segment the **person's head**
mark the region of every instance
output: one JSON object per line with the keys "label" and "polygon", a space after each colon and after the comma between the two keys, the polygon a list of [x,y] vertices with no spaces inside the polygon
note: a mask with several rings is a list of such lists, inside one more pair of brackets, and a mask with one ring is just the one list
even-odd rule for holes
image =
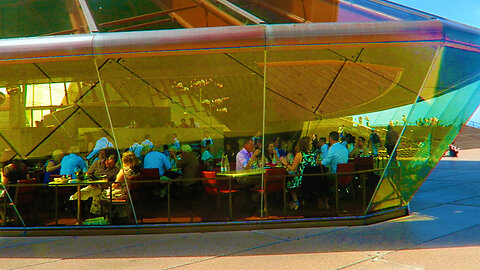
{"label": "person's head", "polygon": [[170,146],[168,149],[168,150],[170,154],[170,156],[174,156],[176,154],[177,150],[174,146]]}
{"label": "person's head", "polygon": [[70,153],[73,154],[78,154],[80,152],[80,148],[76,145],[72,145],[70,148]]}
{"label": "person's head", "polygon": [[365,144],[365,138],[360,136],[358,139],[357,144],[359,147],[363,147]]}
{"label": "person's head", "polygon": [[299,151],[306,153],[310,152],[311,146],[311,138],[307,136],[300,138],[298,145],[299,147]]}
{"label": "person's head", "polygon": [[192,118],[189,118],[189,121],[192,126],[194,126],[195,122],[194,118],[190,117]]}
{"label": "person's head", "polygon": [[181,146],[181,150],[183,153],[187,153],[192,152],[192,149],[190,145],[189,144],[185,144]]}
{"label": "person's head", "polygon": [[118,161],[118,156],[115,154],[111,154],[113,155],[109,155],[105,160],[104,163],[107,168],[111,168],[115,167]]}
{"label": "person's head", "polygon": [[319,140],[319,145],[320,147],[324,145],[326,142],[327,141],[325,137],[320,137]]}
{"label": "person's head", "polygon": [[226,151],[231,151],[232,149],[231,145],[230,145],[228,142],[225,146]]}
{"label": "person's head", "polygon": [[278,148],[278,147],[280,143],[280,138],[278,137],[276,138],[275,138],[273,142],[274,146],[274,148]]}
{"label": "person's head", "polygon": [[245,141],[244,147],[247,151],[252,152],[255,150],[255,146],[253,138],[247,138]]}
{"label": "person's head", "polygon": [[99,150],[98,155],[98,159],[100,160],[104,160],[106,158],[105,149],[106,148],[103,148]]}
{"label": "person's head", "polygon": [[54,150],[52,154],[52,159],[54,160],[55,164],[60,164],[61,161],[64,155],[63,150],[59,149],[55,150]]}
{"label": "person's head", "polygon": [[181,121],[182,124],[186,124],[186,119],[182,118]]}
{"label": "person's head", "polygon": [[267,152],[269,155],[273,155],[275,152],[275,147],[273,142],[268,144]]}
{"label": "person's head", "polygon": [[355,138],[356,140],[355,136],[354,136],[350,134],[346,134],[348,135],[346,139],[347,143],[350,144],[354,144],[355,142]]}
{"label": "person's head", "polygon": [[154,149],[149,145],[143,145],[141,152],[141,155],[145,155],[152,151]]}
{"label": "person's head", "polygon": [[329,133],[329,142],[331,145],[337,142],[338,142],[339,138],[339,133],[335,131],[333,131]]}
{"label": "person's head", "polygon": [[139,166],[139,162],[140,163],[137,157],[133,152],[129,151],[122,153],[122,160],[123,166],[135,167]]}
{"label": "person's head", "polygon": [[172,134],[172,139],[173,139],[177,138],[177,134],[175,133]]}

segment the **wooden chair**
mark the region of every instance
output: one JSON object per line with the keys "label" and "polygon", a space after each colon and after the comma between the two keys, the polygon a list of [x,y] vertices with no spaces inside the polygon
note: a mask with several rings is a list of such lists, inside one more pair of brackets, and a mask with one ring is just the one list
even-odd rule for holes
{"label": "wooden chair", "polygon": [[[15,195],[14,193],[13,203],[5,201],[6,207],[5,212],[5,217],[2,218],[4,224],[5,224],[7,217],[11,215],[11,214],[15,205],[20,214],[20,209],[25,209],[27,220],[31,219],[30,218],[30,207],[34,205],[33,203],[37,192],[38,186],[35,186],[35,184],[39,184],[38,180],[36,178],[25,180],[18,180],[18,185],[15,189]],[[17,225],[20,225],[19,219],[17,219],[16,222]]]}
{"label": "wooden chair", "polygon": [[264,210],[267,218],[268,216],[268,195],[274,193],[283,193],[283,207],[284,217],[286,217],[286,198],[285,185],[286,173],[287,173],[285,168],[270,168],[265,170],[264,180],[263,187],[259,189],[255,189],[254,191],[259,193],[260,195],[264,197]]}
{"label": "wooden chair", "polygon": [[240,191],[238,189],[234,189],[229,186],[228,180],[216,180],[216,171],[201,171],[202,182],[204,187],[204,195],[210,195],[216,197],[216,206],[218,210],[220,207],[220,202],[221,196],[225,195],[229,196],[229,216],[231,220],[233,218],[232,203],[232,194]]}
{"label": "wooden chair", "polygon": [[[110,221],[112,220],[113,210],[119,207],[123,207],[127,209],[128,213],[127,213],[130,223],[135,222],[133,214],[132,204],[138,200],[138,192],[141,186],[141,184],[137,182],[142,179],[140,174],[137,176],[129,177],[127,180],[128,189],[130,193],[130,197],[122,199],[115,199],[108,196],[107,201],[101,201],[104,205],[108,202],[110,208],[109,217]],[[137,216],[138,211],[134,212],[139,220],[138,214]]]}

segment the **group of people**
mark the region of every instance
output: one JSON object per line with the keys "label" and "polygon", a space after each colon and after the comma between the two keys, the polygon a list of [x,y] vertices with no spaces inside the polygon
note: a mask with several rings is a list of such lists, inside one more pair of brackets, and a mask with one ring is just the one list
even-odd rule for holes
{"label": "group of people", "polygon": [[[300,205],[298,198],[304,176],[304,172],[307,167],[321,167],[323,172],[327,172],[336,173],[338,164],[348,163],[349,158],[374,156],[378,156],[378,151],[380,147],[380,139],[375,129],[371,129],[371,133],[367,143],[366,138],[361,136],[356,139],[352,134],[345,132],[342,127],[337,131],[333,131],[329,133],[328,139],[324,137],[317,138],[316,134],[313,138],[307,137],[302,137],[298,142],[294,144],[291,154],[284,150],[278,148],[279,142],[278,137],[266,147],[266,153],[262,155],[261,144],[255,143],[255,138],[247,139],[243,147],[236,156],[236,170],[239,171],[250,169],[260,165],[263,158],[267,166],[278,165],[282,164],[292,176],[287,178],[286,187],[290,194],[292,199],[289,205],[290,209],[297,210]],[[398,135],[390,126],[386,135],[385,146],[389,155],[392,155],[394,147],[398,139]],[[323,194],[319,204],[324,208],[328,208],[328,189]],[[324,190],[329,188],[324,186]]]}

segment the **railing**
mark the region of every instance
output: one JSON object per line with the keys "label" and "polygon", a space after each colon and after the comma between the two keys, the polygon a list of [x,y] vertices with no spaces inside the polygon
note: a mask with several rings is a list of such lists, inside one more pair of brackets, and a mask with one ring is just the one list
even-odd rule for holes
{"label": "railing", "polygon": [[[234,220],[234,208],[241,213],[236,216],[241,215],[245,212],[245,204],[238,203],[233,205],[232,201],[236,182],[234,178],[223,176],[216,176],[216,181],[228,181],[228,193],[228,206],[223,205],[222,209],[228,208],[228,217],[218,212],[225,212],[218,209],[208,208],[209,212],[204,216],[205,204],[205,199],[204,195],[200,200],[199,194],[190,194],[194,197],[182,197],[183,195],[177,193],[183,182],[188,182],[195,181],[200,184],[204,179],[199,178],[189,179],[178,179],[166,180],[154,179],[136,180],[135,182],[139,187],[137,191],[149,192],[155,188],[162,188],[166,190],[165,196],[160,198],[156,202],[154,198],[150,198],[153,203],[144,197],[140,197],[132,202],[134,206],[132,210],[137,212],[154,210],[156,213],[160,212],[167,215],[160,214],[153,223],[158,224],[176,222],[180,219],[185,221],[185,217],[181,215],[179,208],[189,208],[187,212],[191,213],[190,220],[200,220],[223,221],[244,220],[245,216]],[[368,199],[367,193],[373,190],[367,190],[367,181],[372,181],[372,186],[376,187],[381,174],[386,168],[377,168],[370,170],[335,173],[322,173],[303,175],[305,177],[313,177],[316,179],[334,179],[334,184],[329,186],[335,188],[334,198],[335,202],[334,209],[329,212],[324,212],[330,216],[349,215],[353,214],[360,215],[365,215]],[[347,213],[342,210],[339,204],[340,199],[338,179],[343,176],[350,176],[354,179],[350,188],[362,190],[361,200],[352,201],[358,206],[361,202],[361,208]],[[292,210],[287,216],[286,208],[287,202],[285,185],[286,177],[293,177],[298,175],[286,174],[283,181],[283,211],[276,211],[277,213],[284,212],[279,216],[268,216],[263,215],[264,208],[262,196],[258,206],[260,209],[260,216],[250,217],[261,220],[274,218],[274,219],[299,216],[300,217],[308,216]],[[54,186],[46,184],[17,184],[8,186],[17,186],[34,186],[38,187],[37,192],[44,188],[43,191],[55,191],[50,193],[49,197],[55,196],[55,204],[57,203],[57,189],[62,188],[61,186]],[[39,197],[41,204],[34,203],[28,207],[37,207],[44,214],[48,213],[49,206],[48,200]],[[51,222],[37,223],[39,227],[50,226]],[[251,191],[247,189],[237,194],[249,195]],[[255,177],[260,181],[261,174],[256,176],[247,176],[247,178],[251,178]],[[145,216],[143,213],[139,218],[142,224]],[[21,211],[16,214],[18,219],[22,220],[20,216]],[[313,211],[314,209],[305,208],[305,212]],[[55,218],[58,222],[58,214],[55,210]],[[87,185],[88,183],[79,182],[78,185]],[[4,204],[5,210],[7,204],[5,200]],[[137,224],[138,219],[135,219],[134,224]],[[110,199],[110,208],[112,202]],[[56,221],[54,224],[59,225]],[[59,205],[55,205],[56,209]],[[79,222],[78,225],[83,224]]]}

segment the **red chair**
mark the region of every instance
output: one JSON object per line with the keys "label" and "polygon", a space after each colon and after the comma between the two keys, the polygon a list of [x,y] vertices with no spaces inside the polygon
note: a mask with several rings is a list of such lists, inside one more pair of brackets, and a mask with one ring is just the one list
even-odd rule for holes
{"label": "red chair", "polygon": [[274,193],[283,193],[284,211],[284,218],[286,215],[286,195],[285,190],[286,168],[270,168],[266,169],[264,177],[263,188],[254,190],[264,197],[264,210],[267,218],[268,216],[268,195]]}
{"label": "red chair", "polygon": [[369,170],[373,170],[374,166],[374,162],[373,157],[369,156],[371,157],[358,157],[354,158],[355,170],[358,171]]}
{"label": "red chair", "polygon": [[229,185],[229,180],[216,180],[216,171],[201,171],[202,182],[204,187],[204,194],[209,195],[216,196],[217,204],[216,202],[217,210],[220,206],[220,197],[223,195],[229,195],[229,214],[231,220],[233,216],[232,209],[232,202],[231,197],[233,193],[240,192],[236,189],[232,189]]}
{"label": "red chair", "polygon": [[159,169],[157,168],[144,168],[142,169],[141,170],[140,175],[142,179],[160,179]]}
{"label": "red chair", "polygon": [[[352,161],[351,163],[338,164],[337,167],[337,172],[335,184],[336,204],[336,208],[338,212],[339,208],[339,192],[342,191],[346,193],[347,195],[350,191],[352,192],[354,191],[353,186],[353,182],[354,176],[353,172],[355,171],[355,165]],[[342,174],[342,173],[346,173],[347,174]]]}

